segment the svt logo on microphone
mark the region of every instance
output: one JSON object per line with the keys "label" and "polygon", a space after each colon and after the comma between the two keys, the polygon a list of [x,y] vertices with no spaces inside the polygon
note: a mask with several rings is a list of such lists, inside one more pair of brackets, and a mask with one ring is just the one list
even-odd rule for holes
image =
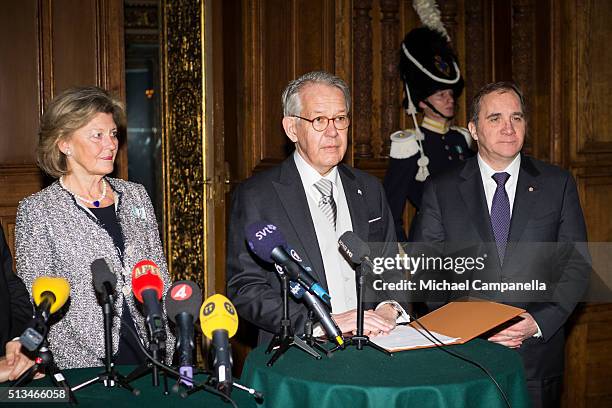
{"label": "svt logo on microphone", "polygon": [[263,229],[258,231],[255,233],[255,237],[260,241],[266,237],[268,235],[274,233],[274,230],[275,232],[277,228],[276,226],[272,224],[267,224]]}

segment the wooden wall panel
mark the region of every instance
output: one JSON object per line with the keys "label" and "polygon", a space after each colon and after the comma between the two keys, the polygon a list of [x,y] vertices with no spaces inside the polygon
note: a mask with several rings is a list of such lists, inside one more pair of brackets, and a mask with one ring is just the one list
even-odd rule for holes
{"label": "wooden wall panel", "polygon": [[294,54],[295,37],[297,37],[296,26],[292,24],[295,3],[279,0],[270,2],[261,2],[259,11],[265,24],[260,25],[262,37],[262,42],[259,46],[261,53],[255,64],[261,69],[261,89],[265,90],[261,95],[259,107],[263,129],[255,139],[261,143],[261,152],[259,156],[254,158],[263,161],[282,161],[286,156],[286,140],[281,124],[282,115],[280,107],[280,96],[284,86],[293,76],[293,71],[295,70],[297,53]]}
{"label": "wooden wall panel", "polygon": [[609,23],[612,15],[612,3],[604,0],[581,0],[575,5],[582,11],[576,15],[576,46],[574,50],[577,64],[575,88],[577,105],[576,151],[572,151],[573,160],[582,161],[589,160],[589,156],[595,154],[601,159],[612,161],[612,136],[609,130],[612,126],[612,121],[609,114],[612,108],[612,101],[609,96],[612,83],[610,72],[610,64],[612,64],[612,50],[609,45],[609,40],[612,36],[612,27]]}
{"label": "wooden wall panel", "polygon": [[[98,48],[98,38],[100,27],[97,18],[97,1],[69,0],[56,0],[51,3],[52,46],[53,60],[53,84],[55,89],[59,90],[78,85],[99,83],[98,66],[99,57]],[[55,69],[60,65],[62,69]]]}
{"label": "wooden wall panel", "polygon": [[574,318],[571,325],[572,329],[568,338],[566,349],[566,366],[564,384],[564,393],[562,404],[563,408],[575,408],[608,407],[612,406],[612,393],[610,389],[610,373],[612,373],[612,360],[609,358],[612,352],[612,332],[610,328],[612,324],[612,306],[608,304],[595,304],[584,307]]}
{"label": "wooden wall panel", "polygon": [[0,14],[1,39],[0,43],[0,90],[0,164],[19,164],[32,163],[35,157],[34,149],[37,139],[38,118],[40,111],[39,86],[39,63],[38,20],[36,2],[4,2]]}
{"label": "wooden wall panel", "polygon": [[612,241],[612,223],[601,221],[608,219],[610,215],[610,210],[612,203],[612,168],[606,167],[594,170],[586,169],[578,169],[576,178],[587,225],[589,242],[608,242]]}
{"label": "wooden wall panel", "polygon": [[[17,205],[21,199],[41,189],[49,180],[45,180],[36,166],[35,150],[38,140],[37,133],[39,122],[45,103],[61,90],[74,85],[97,85],[107,88],[121,99],[125,97],[123,46],[123,0],[40,0],[23,2],[2,2],[0,16],[0,140],[0,222],[7,233],[11,246],[13,238],[12,232]],[[127,177],[126,145],[123,143],[117,158],[115,175]]]}
{"label": "wooden wall panel", "polygon": [[245,51],[243,57],[245,62],[244,79],[245,92],[242,106],[244,114],[243,143],[248,144],[245,148],[247,164],[247,174],[280,162],[286,158],[288,153],[293,149],[282,128],[282,111],[280,97],[283,89],[289,81],[308,71],[324,69],[334,73],[335,51],[335,4],[329,0],[308,1],[300,0],[285,1],[281,0],[271,1],[243,1],[243,19]]}
{"label": "wooden wall panel", "polygon": [[[602,65],[612,61],[609,45],[612,33],[608,23],[612,18],[612,6],[607,1],[591,0],[568,1],[549,9],[551,20],[553,71],[551,91],[552,104],[551,125],[553,137],[552,151],[553,161],[571,169],[576,177],[589,235],[589,240],[593,242],[612,242],[609,214],[612,203],[612,140],[609,136],[609,90],[612,86],[612,79],[609,68]],[[564,407],[612,406],[612,391],[609,386],[609,381],[600,381],[601,377],[609,379],[612,368],[609,357],[612,349],[612,303],[589,305],[575,315],[575,325],[571,328],[566,349],[567,360],[564,396]]]}

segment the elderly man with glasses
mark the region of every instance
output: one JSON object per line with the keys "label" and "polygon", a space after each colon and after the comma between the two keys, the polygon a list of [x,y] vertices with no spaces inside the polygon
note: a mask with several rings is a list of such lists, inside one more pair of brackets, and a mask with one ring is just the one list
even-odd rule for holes
{"label": "elderly man with glasses", "polygon": [[[248,249],[244,237],[244,227],[258,221],[270,222],[281,230],[288,243],[312,270],[312,274],[330,295],[332,318],[343,333],[355,332],[357,299],[355,288],[355,271],[338,250],[338,239],[345,231],[353,231],[366,243],[382,243],[375,246],[382,256],[394,257],[397,250],[393,221],[381,183],[373,176],[341,163],[347,149],[350,120],[350,91],[344,80],[325,72],[310,72],[289,83],[282,94],[283,114],[282,124],[287,136],[295,144],[295,152],[279,166],[258,174],[243,182],[234,193],[229,227],[227,263],[228,295],[236,305],[239,315],[259,327],[259,343],[269,340],[278,329],[282,314],[280,282],[273,265],[262,262]],[[387,294],[376,292],[371,285],[366,284],[364,334],[372,336],[390,332],[395,326],[397,319],[407,318],[400,304],[389,299]],[[307,318],[307,307],[291,298],[290,303],[291,318],[297,333],[301,333]]]}

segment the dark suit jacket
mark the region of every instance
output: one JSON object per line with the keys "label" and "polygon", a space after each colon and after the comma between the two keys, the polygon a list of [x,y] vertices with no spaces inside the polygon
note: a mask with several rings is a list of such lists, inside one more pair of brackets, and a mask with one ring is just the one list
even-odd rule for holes
{"label": "dark suit jacket", "polygon": [[[289,244],[313,270],[314,276],[327,291],[326,274],[306,196],[294,159],[291,155],[281,165],[258,174],[243,182],[234,192],[229,226],[227,258],[227,293],[237,309],[240,316],[260,328],[259,343],[265,341],[279,330],[282,308],[280,281],[272,265],[262,262],[246,246],[244,227],[259,221],[270,222],[278,227]],[[338,168],[346,196],[354,231],[366,243],[386,243],[379,251],[393,257],[397,251],[393,221],[381,183],[374,177],[362,171],[340,164]],[[306,307],[290,298],[290,316],[297,333],[302,333],[307,312]],[[365,292],[364,299],[373,299]]]}
{"label": "dark suit jacket", "polygon": [[5,355],[5,344],[14,338],[21,335],[32,316],[32,306],[29,299],[29,294],[23,282],[13,271],[13,264],[11,255],[2,228],[0,228],[0,356]]}
{"label": "dark suit jacket", "polygon": [[[501,282],[522,281],[531,276],[547,281],[549,291],[540,298],[524,301],[499,295],[498,299],[524,308],[535,318],[544,337],[527,339],[519,349],[525,360],[527,379],[560,376],[563,370],[564,338],[563,325],[584,293],[588,284],[590,269],[588,251],[583,250],[587,239],[584,219],[575,183],[570,173],[560,168],[522,155],[512,215],[509,237],[503,265],[499,263],[481,176],[476,156],[470,159],[457,169],[432,179],[425,188],[421,209],[416,221],[415,241],[444,243],[447,248],[452,243],[482,243],[490,256],[485,273],[487,279]],[[557,243],[540,245],[532,243]]]}

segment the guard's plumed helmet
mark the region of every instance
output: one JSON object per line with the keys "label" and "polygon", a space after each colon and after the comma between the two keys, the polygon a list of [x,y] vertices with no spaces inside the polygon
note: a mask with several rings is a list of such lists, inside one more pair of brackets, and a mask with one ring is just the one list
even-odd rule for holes
{"label": "guard's plumed helmet", "polygon": [[[442,34],[427,27],[421,27],[412,30],[404,37],[400,51],[400,58],[399,69],[401,77],[409,91],[414,105],[418,108],[418,103],[438,91],[444,89],[452,89],[456,99],[462,93],[464,82],[459,69],[457,59],[450,45]],[[404,103],[404,108],[408,107],[407,94]]]}

